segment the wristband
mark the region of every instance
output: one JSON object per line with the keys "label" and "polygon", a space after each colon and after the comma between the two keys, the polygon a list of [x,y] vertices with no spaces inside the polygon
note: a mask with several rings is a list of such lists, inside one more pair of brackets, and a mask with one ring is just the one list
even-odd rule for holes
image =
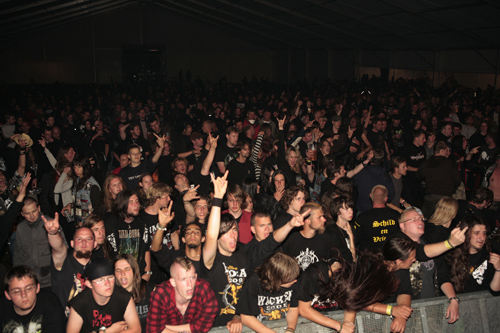
{"label": "wristband", "polygon": [[295,331],[295,329],[290,327],[287,327],[285,332],[290,332],[294,333]]}
{"label": "wristband", "polygon": [[221,208],[223,203],[223,200],[220,198],[216,198],[212,199],[212,207],[217,207]]}
{"label": "wristband", "polygon": [[336,332],[339,332],[340,333],[342,329],[343,325],[343,322],[341,322],[339,330]]}
{"label": "wristband", "polygon": [[158,230],[166,231],[167,229],[167,227],[162,227],[158,222],[156,226],[157,227],[157,231]]}
{"label": "wristband", "polygon": [[454,249],[455,247],[451,244],[449,240],[445,240],[445,243],[444,241],[445,246],[449,249]]}
{"label": "wristband", "polygon": [[144,272],[148,275],[152,275],[154,273],[151,271],[146,271]]}
{"label": "wristband", "polygon": [[391,305],[387,305],[386,312],[387,315],[392,316],[392,311],[393,307]]}
{"label": "wristband", "polygon": [[311,165],[312,163],[312,161],[308,160],[306,160],[305,164],[307,165]]}
{"label": "wristband", "polygon": [[459,298],[455,296],[456,297],[453,297],[449,298],[449,303],[451,303],[451,300],[456,300],[458,304],[459,302],[460,304],[460,302]]}

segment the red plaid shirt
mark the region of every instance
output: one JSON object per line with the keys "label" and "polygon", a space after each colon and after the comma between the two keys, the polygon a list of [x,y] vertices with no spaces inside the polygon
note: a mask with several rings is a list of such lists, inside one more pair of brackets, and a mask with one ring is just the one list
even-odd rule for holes
{"label": "red plaid shirt", "polygon": [[166,325],[181,325],[189,323],[192,332],[207,332],[211,329],[218,310],[218,304],[214,293],[210,287],[208,282],[198,277],[193,296],[183,316],[177,308],[175,298],[175,292],[169,280],[158,285],[151,295],[151,297],[148,314],[146,332],[151,333],[162,332]]}

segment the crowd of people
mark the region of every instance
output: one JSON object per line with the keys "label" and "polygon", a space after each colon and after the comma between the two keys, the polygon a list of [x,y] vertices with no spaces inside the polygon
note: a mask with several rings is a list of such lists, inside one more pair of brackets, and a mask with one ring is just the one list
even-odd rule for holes
{"label": "crowd of people", "polygon": [[[0,300],[1,332],[35,331],[52,332],[208,332],[212,327],[225,326],[232,333],[241,332],[244,325],[257,332],[272,332],[265,321],[286,318],[286,332],[293,333],[300,316],[342,333],[354,333],[356,312],[364,310],[392,317],[391,332],[404,332],[413,300],[445,295],[450,301],[444,316],[451,325],[460,318],[459,294],[487,289],[494,297],[500,293],[500,151],[498,137],[500,94],[491,87],[473,90],[449,80],[436,89],[426,79],[386,82],[379,78],[364,78],[361,82],[299,81],[295,86],[283,86],[254,78],[235,83],[180,79],[176,82],[127,85],[28,85],[3,87],[0,163],[0,224],[1,272],[6,297]],[[324,311],[344,310],[344,321],[332,320]]]}

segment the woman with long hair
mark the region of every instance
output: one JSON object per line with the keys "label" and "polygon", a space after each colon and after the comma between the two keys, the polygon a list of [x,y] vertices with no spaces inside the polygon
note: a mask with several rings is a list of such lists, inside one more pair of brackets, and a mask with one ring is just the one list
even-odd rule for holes
{"label": "woman with long hair", "polygon": [[340,242],[336,242],[339,249],[343,247],[347,248],[352,256],[352,261],[356,261],[356,251],[355,246],[354,233],[350,223],[353,217],[354,203],[351,198],[344,196],[340,196],[332,200],[329,208],[330,214],[333,218],[328,224],[327,230],[340,239]]}
{"label": "woman with long hair", "polygon": [[122,178],[118,175],[110,174],[104,180],[100,198],[98,206],[96,208],[96,213],[101,216],[103,216],[107,213],[111,212],[113,208],[113,203],[115,198],[117,194],[126,189],[126,186]]}
{"label": "woman with long hair", "polygon": [[[299,279],[298,284],[299,313],[303,317],[324,326],[332,328],[341,333],[348,332],[354,332],[354,324],[355,312],[362,310],[375,312],[381,314],[394,314],[396,325],[391,328],[391,332],[403,332],[405,327],[400,325],[402,320],[406,321],[410,314],[411,290],[409,275],[407,269],[415,259],[416,245],[413,241],[405,238],[394,238],[387,242],[382,255],[370,252],[362,252],[355,263],[347,263],[336,249],[329,261],[323,260],[309,266]],[[344,322],[342,323],[326,316],[319,312],[340,308],[344,310]],[[393,307],[378,302],[393,302],[397,300],[398,305]]]}
{"label": "woman with long hair", "polygon": [[118,254],[115,258],[113,262],[115,273],[115,284],[127,290],[132,296],[139,318],[143,332],[146,332],[146,325],[151,293],[154,289],[154,287],[141,278],[139,267],[136,259],[130,254]]}
{"label": "woman with long hair", "polygon": [[451,281],[457,293],[464,293],[485,290],[489,290],[496,293],[500,292],[500,256],[497,249],[491,253],[492,245],[487,237],[488,231],[488,225],[481,219],[473,215],[466,215],[459,226],[461,229],[468,228],[465,234],[466,239],[463,245],[446,254],[445,258],[449,268]]}
{"label": "woman with long hair", "polygon": [[84,219],[92,213],[93,207],[97,204],[100,194],[100,186],[91,174],[91,169],[88,158],[84,156],[79,156],[73,160],[73,171],[72,175],[73,181],[72,195],[74,199],[73,206],[71,211],[73,218],[77,225],[83,222]]}
{"label": "woman with long hair", "polygon": [[278,320],[286,317],[287,327],[287,332],[294,332],[297,324],[299,314],[295,288],[291,288],[295,284],[300,273],[300,267],[295,259],[281,252],[277,252],[266,259],[260,267],[256,269],[255,274],[250,277],[244,284],[241,292],[241,296],[237,305],[237,312],[241,314],[242,323],[256,332],[275,332],[264,325],[261,321],[270,320]]}
{"label": "woman with long hair", "polygon": [[148,189],[152,186],[154,182],[152,175],[148,172],[144,172],[146,173],[141,174],[139,178],[139,187],[137,193],[144,204],[144,205],[148,205],[147,198]]}
{"label": "woman with long hair", "polygon": [[425,236],[428,243],[435,243],[443,241],[449,238],[451,233],[450,226],[453,220],[456,216],[458,211],[458,201],[451,197],[442,197],[436,205],[436,208],[433,215],[429,218],[425,228]]}

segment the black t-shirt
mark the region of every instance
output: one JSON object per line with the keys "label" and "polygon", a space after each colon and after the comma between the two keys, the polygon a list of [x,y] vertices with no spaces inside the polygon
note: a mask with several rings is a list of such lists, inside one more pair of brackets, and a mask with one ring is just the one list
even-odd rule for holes
{"label": "black t-shirt", "polygon": [[[157,261],[158,265],[165,270],[169,277],[169,271],[170,267],[175,259],[179,257],[186,257],[186,254],[184,250],[179,250],[169,249],[165,246],[161,246],[163,247],[157,252],[151,251],[153,256]],[[200,257],[197,261],[190,259],[197,273],[201,275],[201,266],[200,266],[203,261],[203,252],[201,252]]]}
{"label": "black t-shirt", "polygon": [[330,247],[328,238],[326,234],[317,234],[311,238],[306,238],[299,232],[295,232],[286,239],[282,246],[283,252],[297,259],[299,265],[304,272],[310,264],[317,262],[322,259],[328,259]]}
{"label": "black t-shirt", "polygon": [[142,276],[146,265],[145,260],[145,252],[149,250],[150,246],[148,229],[145,223],[140,216],[135,217],[131,223],[127,223],[119,219],[112,213],[105,216],[104,221],[108,241],[115,255],[128,253],[138,260],[138,261]]}
{"label": "black t-shirt", "polygon": [[250,266],[249,271],[252,271],[256,268],[260,266],[267,257],[274,253],[280,244],[274,238],[272,232],[267,238],[259,242],[255,237],[248,243],[244,245],[243,250],[247,256],[250,262]]}
{"label": "black t-shirt", "polygon": [[228,147],[227,144],[223,144],[218,146],[216,152],[214,160],[215,163],[222,162],[224,162],[226,169],[230,161],[237,157],[238,155],[235,148]]}
{"label": "black t-shirt", "polygon": [[1,315],[0,324],[0,331],[4,333],[33,332],[40,332],[61,333],[65,332],[65,319],[64,312],[57,298],[53,293],[41,291],[37,295],[36,303],[33,309],[29,314],[22,316],[17,314],[14,309],[13,303],[5,298],[0,299],[0,311]]}
{"label": "black t-shirt", "polygon": [[490,290],[490,284],[492,280],[495,273],[495,269],[491,263],[488,263],[488,253],[484,250],[477,253],[469,255],[469,272],[471,272],[467,280],[466,281],[463,293],[473,292],[477,291]]}
{"label": "black t-shirt", "polygon": [[104,327],[108,328],[114,323],[124,320],[124,315],[129,302],[131,298],[130,294],[124,289],[118,286],[114,286],[114,291],[108,302],[102,306],[95,301],[90,288],[86,289],[69,303],[73,310],[77,312],[83,320],[81,332],[88,332],[99,331],[100,328]]}
{"label": "black t-shirt", "polygon": [[395,273],[397,277],[400,282],[397,292],[384,301],[382,302],[385,303],[396,303],[398,295],[410,295],[410,297],[412,293],[411,284],[409,270],[405,269],[401,269],[395,272]]}
{"label": "black t-shirt", "polygon": [[293,217],[292,215],[286,212],[282,212],[282,213],[278,215],[278,216],[273,222],[273,229],[276,230],[282,227],[290,221]]}
{"label": "black t-shirt", "polygon": [[385,153],[385,136],[383,132],[380,132],[368,131],[366,135],[368,140],[374,149],[380,149],[384,151]]}
{"label": "black t-shirt", "polygon": [[208,280],[217,298],[219,309],[213,326],[224,326],[233,318],[236,313],[236,306],[241,298],[241,289],[246,278],[250,275],[248,259],[242,251],[238,250],[229,257],[223,255],[217,252],[212,268],[208,271],[205,266],[201,268],[204,272],[202,278],[208,275]]}
{"label": "black t-shirt", "polygon": [[382,248],[388,235],[398,231],[399,229],[399,224],[398,220],[400,215],[397,211],[387,207],[382,208],[374,208],[361,214],[356,218],[355,229],[356,240],[360,250],[369,249]]}
{"label": "black t-shirt", "polygon": [[146,287],[144,299],[138,303],[135,304],[136,309],[141,324],[142,332],[146,332],[147,317],[148,315],[151,294],[155,288],[155,285],[148,283],[147,283],[143,279],[142,283],[146,283]]}
{"label": "black t-shirt", "polygon": [[85,288],[85,284],[84,271],[86,266],[82,265],[74,258],[72,249],[68,249],[67,255],[64,261],[60,271],[55,268],[52,261],[51,264],[52,290],[55,293],[59,300],[61,305],[65,308],[69,300],[73,298]]}
{"label": "black t-shirt", "polygon": [[294,284],[289,288],[281,288],[280,291],[273,293],[264,290],[258,276],[254,274],[247,279],[242,289],[240,300],[237,305],[237,313],[254,316],[260,321],[267,320],[277,320],[285,318],[290,308],[298,307],[298,301],[296,297],[296,284]]}
{"label": "black t-shirt", "polygon": [[[425,151],[425,147],[418,147],[412,143],[408,143],[401,150],[401,156],[406,159],[407,165],[416,168],[418,168],[422,162],[426,160]],[[415,172],[411,171],[407,171],[406,177],[403,177],[403,181],[407,180],[412,181],[418,181],[418,179]]]}
{"label": "black t-shirt", "polygon": [[142,174],[147,172],[152,173],[155,169],[157,164],[152,162],[152,158],[142,162],[138,166],[134,167],[130,165],[120,170],[119,174],[122,178],[127,188],[137,192],[139,185],[139,179]]}
{"label": "black t-shirt", "polygon": [[227,166],[227,170],[230,170],[228,175],[227,180],[229,184],[237,184],[241,185],[245,178],[255,178],[255,168],[252,162],[248,158],[244,163],[240,163],[235,157]]}
{"label": "black t-shirt", "polygon": [[338,303],[334,300],[321,301],[319,295],[320,289],[330,281],[329,272],[330,268],[328,263],[322,260],[309,266],[300,276],[298,280],[297,295],[298,300],[311,303],[311,307],[318,311],[331,311],[339,308]]}

